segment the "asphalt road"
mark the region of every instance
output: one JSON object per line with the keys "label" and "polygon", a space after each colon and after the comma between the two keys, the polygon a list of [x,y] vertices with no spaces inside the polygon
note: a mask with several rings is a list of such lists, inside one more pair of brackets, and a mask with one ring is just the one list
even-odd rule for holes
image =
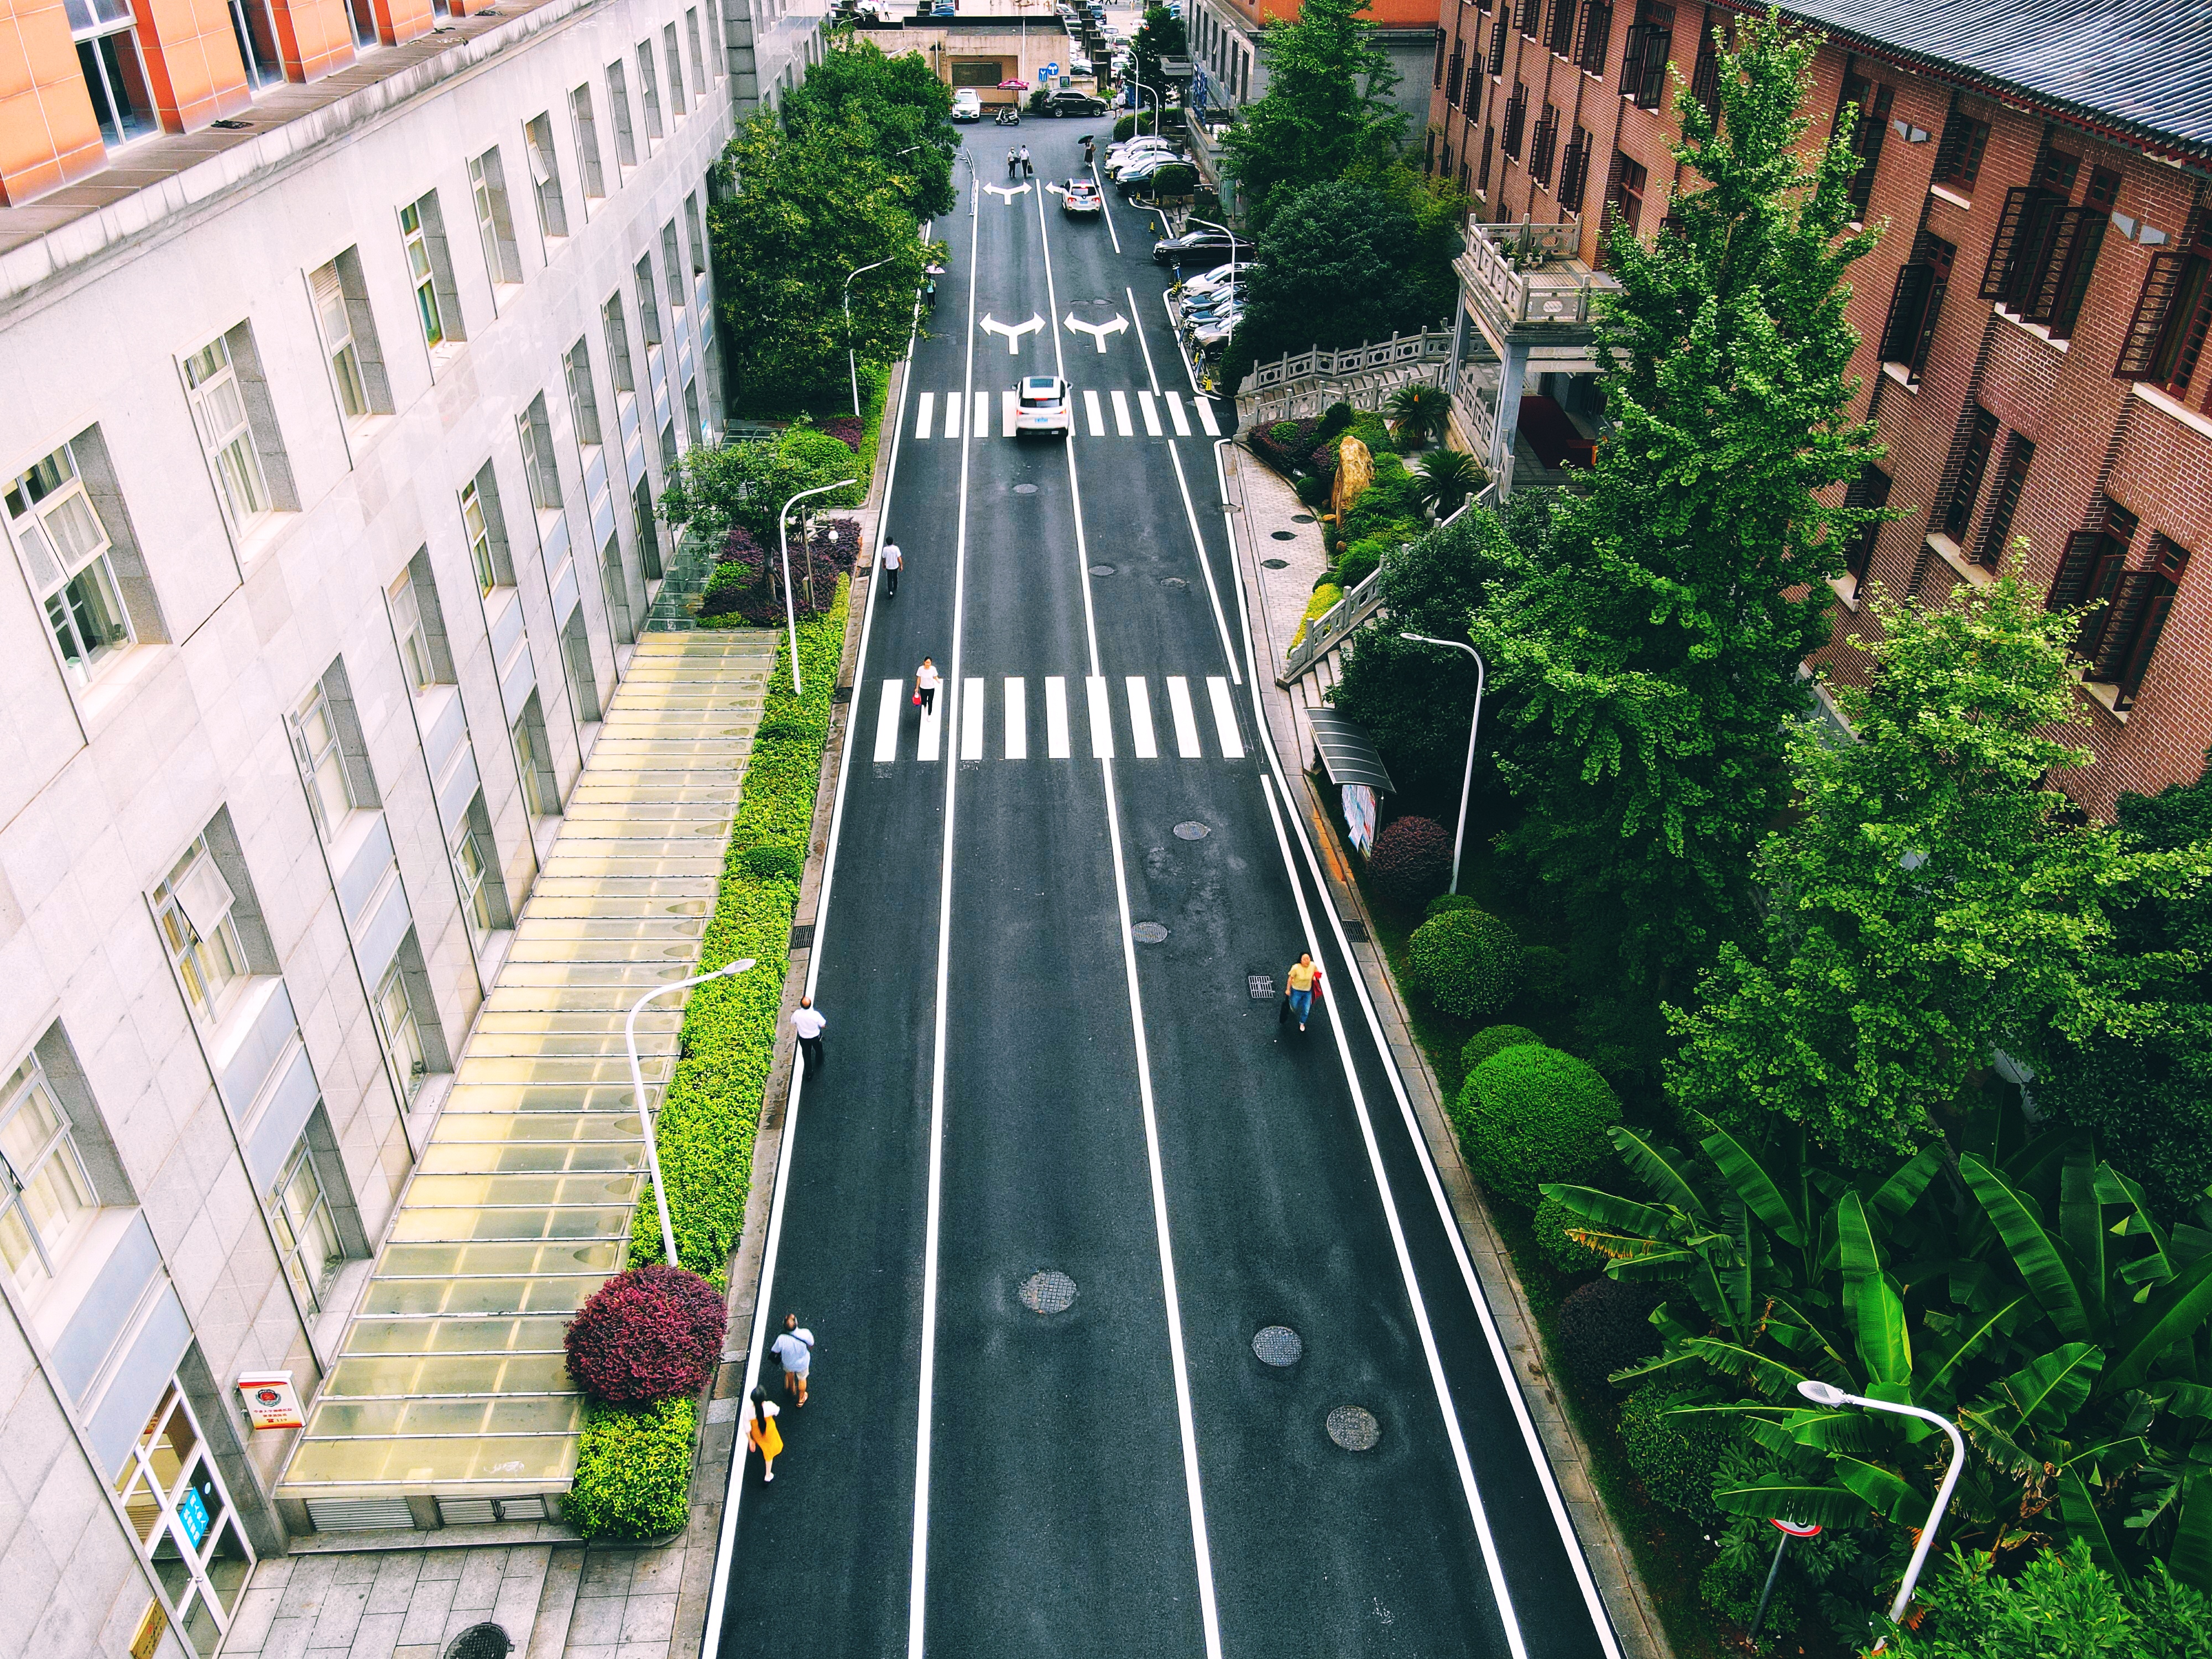
{"label": "asphalt road", "polygon": [[[1087,122],[966,132],[983,192],[938,226],[951,259],[908,375],[883,526],[906,555],[899,596],[871,594],[814,963],[828,1062],[796,1095],[772,1240],[766,1312],[795,1311],[817,1336],[812,1404],[786,1411],[775,1482],[749,1455],[733,1486],[726,1603],[708,1646],[726,1655],[952,1656],[1339,1659],[1349,1655],[1617,1656],[1498,1358],[1437,1187],[1346,967],[1328,900],[1264,749],[1208,419],[1168,332],[1150,217],[1109,193],[1111,223],[1068,222],[1046,186],[1075,171]],[[1079,391],[1079,432],[1066,441],[1004,436],[1002,397],[1019,374],[1063,372]],[[1328,994],[1309,1031],[1277,1023],[1284,971],[1305,948],[1324,963]],[[1331,1437],[1332,1412],[1367,1413],[1380,1439],[1356,1451]],[[946,678],[933,724],[909,700],[925,654]],[[1262,1364],[1254,1335],[1278,1325],[1297,1334],[1295,1363]],[[1037,178],[1008,196],[1007,141],[1029,143]]]}

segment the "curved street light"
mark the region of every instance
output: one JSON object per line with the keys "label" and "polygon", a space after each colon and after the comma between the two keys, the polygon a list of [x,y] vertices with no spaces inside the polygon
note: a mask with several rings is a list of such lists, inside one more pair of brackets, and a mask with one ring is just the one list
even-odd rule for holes
{"label": "curved street light", "polygon": [[1454,848],[1450,892],[1456,895],[1462,853],[1486,678],[1486,665],[1472,646],[1463,642],[1434,638],[1403,631],[1400,636],[1407,641],[1456,649],[1466,653],[1474,659],[1478,672],[1478,682]]}
{"label": "curved street light", "polygon": [[851,284],[857,276],[893,262],[888,258],[862,265],[849,274],[844,281],[842,306],[848,343],[848,373],[852,386],[853,412],[856,418],[861,413],[857,390],[856,361],[854,351],[849,300]]}
{"label": "curved street light", "polygon": [[835,483],[799,492],[785,503],[779,516],[779,543],[782,574],[786,588],[787,614],[793,695],[798,696],[802,691],[795,632],[795,610],[793,600],[787,547],[787,526],[791,509],[798,501],[849,486],[858,483],[856,478],[847,478]]}
{"label": "curved street light", "polygon": [[1239,241],[1234,231],[1226,225],[1202,218],[1192,214],[1185,214],[1185,224],[1196,224],[1219,230],[1229,238],[1231,273],[1229,289],[1233,298],[1238,279],[1237,274],[1237,252]]}
{"label": "curved street light", "polygon": [[635,1039],[635,1021],[647,1003],[660,996],[719,979],[732,978],[755,967],[755,958],[739,958],[715,970],[665,984],[646,992],[630,1008],[625,1025],[625,1039],[634,1091],[634,1098],[644,1139],[646,1161],[655,1200],[665,1264],[680,1267],[657,1152],[653,1121],[646,1106],[642,1072]]}

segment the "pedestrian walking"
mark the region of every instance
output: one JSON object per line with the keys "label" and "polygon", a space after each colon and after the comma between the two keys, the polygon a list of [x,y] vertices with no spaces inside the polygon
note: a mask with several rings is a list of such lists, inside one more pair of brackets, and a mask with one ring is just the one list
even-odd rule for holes
{"label": "pedestrian walking", "polygon": [[784,1368],[787,1394],[795,1392],[799,1407],[803,1407],[807,1402],[808,1382],[814,1339],[810,1330],[799,1326],[796,1313],[787,1314],[784,1331],[776,1339],[771,1349]]}
{"label": "pedestrian walking", "polygon": [[940,677],[931,659],[925,657],[917,672],[915,682],[915,702],[923,709],[925,717],[933,714],[934,696],[941,682]]}
{"label": "pedestrian walking", "polygon": [[827,1020],[812,1005],[811,996],[803,995],[790,1019],[804,1056],[805,1072],[810,1076],[818,1073],[825,1066],[822,1035]]}
{"label": "pedestrian walking", "polygon": [[783,1449],[783,1442],[775,1420],[781,1408],[768,1398],[765,1388],[756,1385],[750,1396],[751,1408],[748,1421],[748,1440],[763,1458],[764,1482],[774,1480],[773,1462]]}
{"label": "pedestrian walking", "polygon": [[1026,146],[1023,145],[1019,149],[1019,160],[1022,171],[1025,176],[1033,175],[1034,169],[1030,156]]}
{"label": "pedestrian walking", "polygon": [[886,573],[887,598],[895,599],[898,588],[899,574],[902,565],[902,554],[896,543],[886,538],[879,550],[878,561]]}
{"label": "pedestrian walking", "polygon": [[1285,1023],[1291,1015],[1295,1014],[1300,1032],[1305,1031],[1315,999],[1320,988],[1322,971],[1309,953],[1302,952],[1297,963],[1292,965],[1286,975],[1286,993],[1278,1024]]}

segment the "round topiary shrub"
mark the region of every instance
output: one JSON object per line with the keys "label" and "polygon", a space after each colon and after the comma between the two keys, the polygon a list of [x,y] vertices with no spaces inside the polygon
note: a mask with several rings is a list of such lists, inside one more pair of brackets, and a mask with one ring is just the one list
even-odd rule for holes
{"label": "round topiary shrub", "polygon": [[1614,1372],[1658,1354],[1662,1340],[1648,1317],[1662,1298],[1651,1287],[1601,1278],[1578,1287],[1562,1302],[1557,1317],[1564,1364],[1576,1378],[1588,1386],[1601,1386]]}
{"label": "round topiary shrub", "polygon": [[1565,952],[1552,945],[1534,945],[1524,951],[1522,961],[1522,994],[1532,1002],[1543,1006],[1555,1006],[1568,1001],[1571,995],[1569,972],[1569,960]]}
{"label": "round topiary shrub", "polygon": [[1588,1224],[1556,1199],[1545,1197],[1538,1203],[1530,1224],[1539,1250],[1553,1267],[1563,1273],[1579,1274],[1603,1268],[1610,1259],[1602,1252],[1571,1237],[1568,1230],[1585,1228]]}
{"label": "round topiary shrub", "polygon": [[1358,414],[1347,401],[1340,401],[1326,407],[1315,436],[1320,440],[1333,439],[1352,425]]}
{"label": "round topiary shrub", "polygon": [[767,842],[748,848],[740,856],[739,861],[747,873],[757,878],[799,880],[803,869],[803,858],[799,849],[781,842]]}
{"label": "round topiary shrub", "polygon": [[1326,502],[1328,494],[1328,484],[1327,480],[1316,475],[1308,474],[1298,478],[1295,486],[1295,492],[1302,503],[1309,507],[1319,507]]}
{"label": "round topiary shrub", "polygon": [[1421,905],[1443,886],[1450,875],[1451,834],[1431,819],[1407,815],[1394,820],[1382,829],[1368,853],[1368,874],[1385,897],[1408,908]]}
{"label": "round topiary shrub", "polygon": [[712,1373],[720,1352],[727,1316],[724,1299],[702,1276],[679,1267],[654,1264],[613,1276],[592,1294],[570,1324],[564,1338],[568,1374],[593,1399],[619,1405],[638,1405],[697,1393]]}
{"label": "round topiary shrub", "polygon": [[1512,1024],[1498,1024],[1485,1028],[1468,1039],[1462,1049],[1461,1060],[1463,1070],[1470,1073],[1486,1060],[1506,1048],[1523,1044],[1540,1044],[1541,1039],[1538,1034],[1526,1027]]}
{"label": "round topiary shrub", "polygon": [[1487,1189],[1526,1208],[1534,1208],[1540,1183],[1589,1184],[1613,1155],[1607,1130],[1621,1119],[1619,1102],[1601,1075],[1581,1059],[1533,1042],[1504,1048],[1480,1063],[1468,1077],[1452,1115],[1464,1151],[1475,1176]]}
{"label": "round topiary shrub", "polygon": [[1728,1419],[1717,1415],[1672,1416],[1675,1406],[1690,1403],[1687,1397],[1651,1382],[1632,1393],[1620,1408],[1620,1430],[1629,1462],[1653,1500],[1703,1522],[1717,1514],[1712,1498],[1714,1476],[1735,1433]]}
{"label": "round topiary shrub", "polygon": [[1480,908],[1480,904],[1471,895],[1446,893],[1436,896],[1429,901],[1425,909],[1424,920],[1430,919],[1449,911]]}
{"label": "round topiary shrub", "polygon": [[1449,910],[1422,923],[1409,941],[1410,978],[1440,1011],[1462,1019],[1480,1019],[1495,1013],[1512,1000],[1519,983],[1520,943],[1509,924],[1479,909]]}

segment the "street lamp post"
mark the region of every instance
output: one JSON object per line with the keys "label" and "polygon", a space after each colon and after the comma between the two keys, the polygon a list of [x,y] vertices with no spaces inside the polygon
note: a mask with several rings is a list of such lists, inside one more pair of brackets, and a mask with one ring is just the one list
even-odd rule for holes
{"label": "street lamp post", "polygon": [[798,696],[802,691],[795,634],[795,609],[793,599],[787,549],[787,528],[791,508],[800,500],[855,484],[857,479],[847,478],[832,483],[799,492],[786,502],[779,516],[779,544],[782,575],[786,589],[787,613],[793,694]]}
{"label": "street lamp post", "polygon": [[[1921,1407],[1853,1395],[1819,1379],[1807,1379],[1798,1383],[1798,1393],[1816,1404],[1831,1408],[1849,1406],[1915,1418],[1940,1427],[1950,1440],[1954,1455],[1889,1612],[1892,1625],[1901,1622],[1966,1461],[1966,1450],[1960,1430],[1947,1417]],[[1887,1636],[1873,1650],[1878,1653],[1887,1645]]]}
{"label": "street lamp post", "polygon": [[656,988],[640,997],[631,1007],[625,1024],[625,1039],[634,1090],[634,1097],[644,1139],[646,1161],[657,1208],[665,1261],[671,1267],[680,1266],[657,1152],[653,1122],[646,1107],[642,1072],[635,1039],[635,1021],[647,1003],[663,995],[715,980],[739,975],[757,965],[754,958],[739,958],[717,969]]}
{"label": "street lamp post", "polygon": [[1200,225],[1220,230],[1229,238],[1231,275],[1228,290],[1233,299],[1237,282],[1236,274],[1237,253],[1238,240],[1233,230],[1226,225],[1187,214],[1186,223]]}
{"label": "street lamp post", "polygon": [[861,266],[848,275],[843,284],[843,312],[848,342],[848,373],[852,386],[853,414],[857,417],[861,413],[857,389],[856,361],[854,349],[849,302],[850,285],[857,276],[891,262],[886,258]]}
{"label": "street lamp post", "polygon": [[1456,893],[1481,708],[1486,668],[1480,654],[1466,642],[1432,638],[1408,632],[1401,633],[1404,640],[1462,650],[1474,659],[1478,672],[1478,681],[1455,842],[1450,892]]}

